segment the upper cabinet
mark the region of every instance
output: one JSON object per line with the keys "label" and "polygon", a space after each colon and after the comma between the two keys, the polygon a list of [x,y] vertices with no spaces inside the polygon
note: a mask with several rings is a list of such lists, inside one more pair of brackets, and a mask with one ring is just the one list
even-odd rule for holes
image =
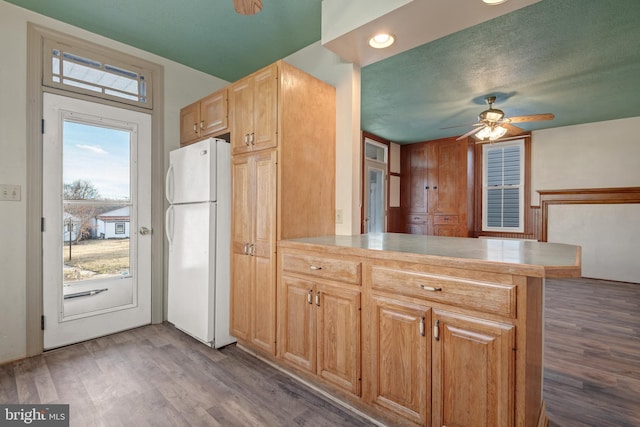
{"label": "upper cabinet", "polygon": [[469,200],[472,194],[472,176],[469,169],[473,165],[468,159],[469,152],[466,140],[458,141],[451,138],[402,146],[401,156],[403,175],[401,190],[401,205],[405,221],[405,231],[412,234],[467,237],[471,216],[467,212],[472,206]]}
{"label": "upper cabinet", "polygon": [[277,145],[276,133],[277,129],[278,81],[278,68],[277,63],[260,70],[232,84],[229,93],[229,105],[233,116],[231,136],[232,154],[239,154],[273,147]]}
{"label": "upper cabinet", "polygon": [[184,146],[204,138],[215,136],[228,132],[228,90],[225,88],[181,109],[180,114],[180,145]]}

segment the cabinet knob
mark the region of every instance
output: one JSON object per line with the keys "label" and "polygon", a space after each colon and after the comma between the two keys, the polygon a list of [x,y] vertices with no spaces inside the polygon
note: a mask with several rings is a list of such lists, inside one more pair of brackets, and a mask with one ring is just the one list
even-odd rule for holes
{"label": "cabinet knob", "polygon": [[427,186],[424,188],[428,190],[428,189],[431,187]]}

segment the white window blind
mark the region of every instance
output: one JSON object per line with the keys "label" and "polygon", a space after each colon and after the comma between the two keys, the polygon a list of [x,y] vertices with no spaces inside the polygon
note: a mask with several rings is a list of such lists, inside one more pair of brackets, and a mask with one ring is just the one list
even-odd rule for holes
{"label": "white window blind", "polygon": [[483,145],[483,231],[524,232],[524,227],[524,140],[519,140],[502,143]]}

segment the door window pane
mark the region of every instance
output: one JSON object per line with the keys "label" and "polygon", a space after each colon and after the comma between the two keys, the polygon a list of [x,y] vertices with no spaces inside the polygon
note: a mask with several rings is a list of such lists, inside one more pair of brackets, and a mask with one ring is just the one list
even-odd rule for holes
{"label": "door window pane", "polygon": [[131,252],[129,242],[132,200],[131,193],[131,131],[65,120],[63,124],[63,242],[64,284],[68,285],[86,280],[109,278],[114,276],[127,277],[131,275]]}

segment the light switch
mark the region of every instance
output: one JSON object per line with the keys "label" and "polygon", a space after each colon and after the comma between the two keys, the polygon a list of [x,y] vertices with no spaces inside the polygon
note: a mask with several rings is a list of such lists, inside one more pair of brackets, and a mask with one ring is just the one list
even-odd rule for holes
{"label": "light switch", "polygon": [[0,201],[21,201],[21,186],[19,185],[0,184]]}

